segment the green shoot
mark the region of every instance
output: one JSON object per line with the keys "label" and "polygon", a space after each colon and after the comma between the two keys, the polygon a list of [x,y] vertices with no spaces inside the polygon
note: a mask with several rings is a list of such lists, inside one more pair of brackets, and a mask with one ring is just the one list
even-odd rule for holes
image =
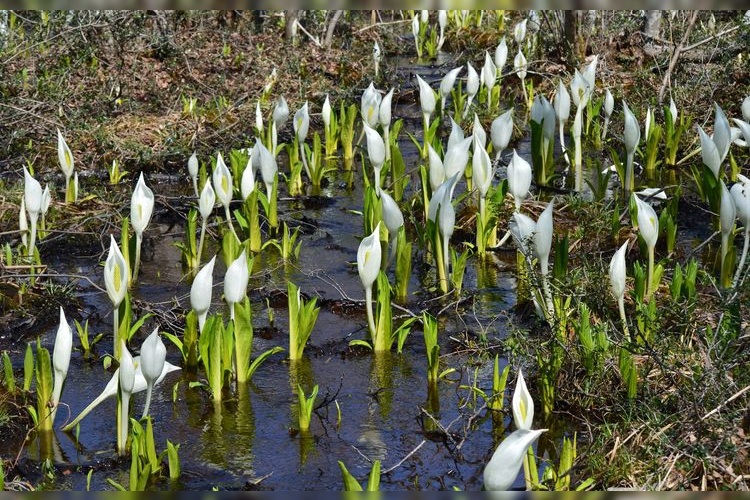
{"label": "green shoot", "polygon": [[288,295],[289,321],[289,356],[290,360],[294,361],[301,358],[306,344],[310,336],[313,329],[321,307],[316,307],[317,298],[313,298],[307,301],[302,298],[299,288],[289,280],[287,287]]}
{"label": "green shoot", "polygon": [[9,394],[14,394],[16,391],[15,374],[14,376],[13,368],[8,352],[4,351],[2,355],[2,360],[4,376],[5,385],[6,389]]}
{"label": "green shoot", "polygon": [[[196,241],[197,222],[198,212],[195,208],[191,208],[186,219],[186,226],[184,242],[175,242],[174,245],[180,250],[183,267],[192,273],[199,267],[200,263],[199,246]],[[203,232],[201,232],[201,242],[203,241]],[[200,247],[203,248],[201,243]]]}
{"label": "green shoot", "polygon": [[338,461],[339,466],[344,480],[344,491],[365,491],[371,492],[379,490],[381,463],[379,460],[375,460],[372,465],[368,480],[366,487],[366,490],[363,489],[361,485],[354,476],[353,477],[342,461]]}
{"label": "green shoot", "polygon": [[358,112],[357,106],[353,103],[347,108],[342,101],[340,108],[339,119],[341,126],[340,136],[343,150],[344,170],[350,170],[352,162],[354,158],[354,152],[353,147],[355,132],[355,122]]}
{"label": "green shoot", "polygon": [[408,288],[411,277],[412,265],[412,243],[407,240],[405,228],[401,227],[396,242],[395,292],[397,302],[405,302],[408,295]]}
{"label": "green shoot", "polygon": [[53,384],[51,359],[49,351],[45,348],[41,346],[41,342],[37,340],[37,349],[35,370],[36,386],[37,407],[38,429],[44,432],[51,432],[53,428],[52,415],[52,408],[49,403],[52,396]]}
{"label": "green shoot", "polygon": [[84,359],[93,356],[91,351],[94,345],[100,341],[103,337],[103,333],[99,333],[91,340],[89,339],[88,322],[88,318],[83,326],[76,320],[74,321],[83,352]]}
{"label": "green shoot", "polygon": [[23,391],[28,392],[30,391],[34,373],[35,362],[34,357],[33,350],[30,343],[28,343],[25,351],[24,362]]}
{"label": "green shoot", "polygon": [[499,357],[497,354],[494,360],[493,375],[492,395],[488,403],[489,408],[496,411],[502,411],[504,404],[504,394],[507,382],[507,380],[510,368],[510,364],[507,364],[501,373],[499,367]]}
{"label": "green shoot", "polygon": [[439,346],[437,342],[437,320],[427,312],[423,312],[423,329],[428,365],[428,384],[433,385],[437,384],[439,373]]}
{"label": "green shoot", "polygon": [[298,418],[299,430],[302,432],[308,432],[309,430],[312,414],[314,403],[317,396],[319,387],[315,385],[309,397],[305,395],[304,391],[300,385],[297,386],[298,402],[298,412],[299,410]]}
{"label": "green shoot", "polygon": [[125,170],[121,170],[117,159],[113,159],[112,164],[108,169],[109,177],[109,181],[110,185],[117,185],[123,178],[129,174],[129,172]]}
{"label": "green shoot", "polygon": [[180,444],[174,444],[167,439],[167,452],[169,473],[169,477],[171,481],[177,481],[181,473],[181,467],[178,452],[179,452]]}

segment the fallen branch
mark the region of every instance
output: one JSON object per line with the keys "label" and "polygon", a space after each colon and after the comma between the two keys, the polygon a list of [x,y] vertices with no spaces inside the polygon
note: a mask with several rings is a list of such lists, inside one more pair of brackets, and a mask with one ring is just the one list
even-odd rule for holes
{"label": "fallen branch", "polygon": [[731,402],[739,397],[750,389],[750,384],[733,395],[728,399],[706,414],[701,418],[701,422],[717,412],[722,408]]}
{"label": "fallen branch", "polygon": [[683,48],[682,47],[682,52],[689,51],[698,47],[713,40],[738,30],[742,26],[737,25],[717,33],[705,39]]}
{"label": "fallen branch", "polygon": [[661,105],[667,86],[671,85],[671,75],[678,59],[692,30],[698,15],[698,11],[696,10],[691,12],[688,25],[683,35],[683,37],[680,43],[675,49],[666,72],[660,89],[658,95],[658,101]]}
{"label": "fallen branch", "polygon": [[382,22],[366,26],[356,31],[356,33],[360,33],[370,29],[376,27],[395,24],[410,23],[412,22],[412,19],[409,19],[405,20],[399,20],[387,22]]}
{"label": "fallen branch", "polygon": [[422,440],[419,445],[418,445],[395,465],[381,472],[381,474],[385,474],[389,473],[394,470],[400,466],[408,459],[420,449],[426,442],[426,440]]}
{"label": "fallen branch", "polygon": [[305,29],[299,21],[295,20],[296,26],[306,35],[307,35],[310,39],[318,48],[322,48],[322,46],[318,38],[314,36]]}

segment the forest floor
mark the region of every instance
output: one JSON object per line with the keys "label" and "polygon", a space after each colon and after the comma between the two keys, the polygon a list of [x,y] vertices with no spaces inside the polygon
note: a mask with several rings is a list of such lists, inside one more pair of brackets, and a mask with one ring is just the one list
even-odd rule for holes
{"label": "forest floor", "polygon": [[[296,44],[284,38],[283,14],[269,11],[258,19],[249,12],[176,12],[164,18],[144,12],[111,12],[106,15],[81,12],[72,23],[63,13],[45,20],[37,13],[22,13],[0,52],[0,180],[4,192],[0,196],[0,229],[15,227],[23,166],[32,164],[38,178],[61,185],[62,175],[57,162],[57,128],[65,135],[81,174],[107,183],[109,166],[116,160],[131,183],[141,171],[186,175],[187,158],[195,151],[200,158],[252,145],[257,103],[267,121],[279,96],[285,96],[292,114],[306,100],[311,103],[312,128],[321,129],[320,107],[327,94],[333,103],[355,103],[372,80],[380,90],[396,87],[399,103],[418,103],[415,81],[405,81],[394,65],[399,58],[417,59],[409,20],[394,12],[350,12],[337,24],[331,48],[319,47],[310,36],[323,36],[321,13],[300,20],[310,35],[300,31]],[[688,24],[687,13],[665,18],[664,39],[656,41],[657,49],[647,48],[636,13],[601,13],[601,27],[583,36],[586,47],[578,57],[571,57],[551,18],[544,16],[534,55],[529,58],[529,78],[535,81],[535,91],[552,98],[559,78],[567,83],[574,71],[598,55],[597,85],[600,95],[608,87],[619,101],[624,96],[638,117],[669,104],[669,97],[710,133],[715,101],[720,104],[728,116],[740,117],[742,101],[750,92],[750,53],[746,52],[748,29],[731,13],[701,13],[680,56],[670,70],[672,55]],[[585,424],[599,427],[599,435],[581,455],[575,474],[594,477],[597,485],[618,483],[624,486],[672,489],[747,488],[746,434],[750,426],[747,411],[735,408],[700,418],[714,408],[707,393],[715,387],[726,401],[748,374],[724,381],[715,370],[710,377],[697,377],[697,364],[661,358],[653,362],[651,376],[665,379],[662,414],[638,415],[648,404],[603,408]],[[501,36],[512,39],[512,28],[523,14],[507,11],[502,32],[493,10],[481,27],[448,28],[443,52],[451,54],[441,73],[470,61],[478,70],[483,65],[485,50],[492,55]],[[514,75],[505,76],[501,107],[523,106],[523,98]],[[372,49],[377,40],[384,54],[379,79],[375,79]],[[708,379],[713,384],[688,397],[681,396],[678,390]],[[19,436],[19,416],[11,427],[0,425],[0,436]],[[618,412],[627,414],[610,427],[595,419]],[[734,368],[745,358],[740,353],[730,361],[704,369]],[[671,79],[663,104],[656,101],[667,72]],[[609,125],[614,136],[622,136],[621,113]],[[8,411],[26,415],[21,406],[1,405]],[[698,136],[690,131],[688,141],[694,147]],[[512,72],[512,51],[504,72]],[[705,306],[715,312],[720,306],[706,301]],[[291,137],[291,123],[281,137]],[[0,296],[12,294],[0,287]],[[747,333],[746,319],[739,328]]]}

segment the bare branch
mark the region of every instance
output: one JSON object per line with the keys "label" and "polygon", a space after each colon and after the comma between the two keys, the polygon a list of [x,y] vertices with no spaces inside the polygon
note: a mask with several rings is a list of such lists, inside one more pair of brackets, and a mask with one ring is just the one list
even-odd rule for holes
{"label": "bare branch", "polygon": [[660,89],[658,95],[658,101],[661,105],[667,87],[671,85],[671,75],[678,59],[691,32],[697,18],[698,11],[694,9],[691,14],[687,28],[679,45],[675,49],[668,68],[666,72]]}

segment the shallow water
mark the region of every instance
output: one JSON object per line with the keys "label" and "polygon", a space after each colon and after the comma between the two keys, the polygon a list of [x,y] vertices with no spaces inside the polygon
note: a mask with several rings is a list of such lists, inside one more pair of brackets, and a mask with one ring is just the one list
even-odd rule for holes
{"label": "shallow water", "polygon": [[[299,260],[285,268],[269,248],[256,259],[250,286],[256,332],[254,350],[256,354],[276,345],[287,347],[286,279],[296,282],[305,294],[320,296],[323,307],[301,363],[290,365],[283,354],[274,355],[257,371],[248,387],[216,407],[205,390],[187,385],[203,375],[175,372],[156,388],[152,404],[157,450],[163,449],[167,439],[179,444],[183,472],[179,486],[186,489],[230,488],[256,487],[274,489],[341,489],[342,481],[337,461],[342,460],[356,477],[365,478],[370,468],[367,460],[381,459],[384,471],[395,465],[425,441],[405,462],[383,477],[382,488],[481,488],[481,471],[495,444],[492,419],[483,411],[469,431],[462,428],[473,411],[467,404],[468,390],[457,390],[479,366],[478,386],[488,390],[491,385],[491,362],[465,352],[450,338],[484,329],[490,338],[504,336],[508,309],[514,305],[515,277],[508,271],[500,271],[496,265],[471,261],[463,285],[473,297],[465,306],[450,305],[451,298],[441,303],[451,311],[440,318],[440,340],[443,366],[460,370],[438,385],[437,397],[428,398],[425,352],[420,330],[415,329],[406,342],[404,352],[381,359],[360,348],[348,348],[348,341],[366,337],[363,292],[356,271],[356,250],[362,231],[361,216],[351,213],[362,208],[362,191],[356,187],[350,190],[332,178],[328,202],[300,211],[297,200],[280,204],[282,221],[303,215],[315,224],[314,231],[299,235],[303,245]],[[73,469],[72,475],[59,474],[50,486],[83,490],[89,468],[95,468],[91,488],[107,488],[106,477],[125,484],[129,461],[114,462],[115,400],[108,400],[81,422],[78,448],[73,437],[56,430],[54,460],[58,469]],[[146,232],[148,251],[133,293],[137,304],[179,316],[188,306],[189,285],[182,272],[178,251],[172,243],[182,240],[179,229],[161,219],[158,201],[157,214]],[[80,352],[74,352],[58,416],[58,427],[75,415],[99,393],[110,376],[98,362],[84,361]],[[106,332],[96,351],[100,354],[111,351],[111,308],[107,296],[82,279],[75,290],[82,303],[81,311],[68,311],[69,318],[88,319],[91,333]],[[296,433],[296,382],[308,392],[315,383],[321,387],[318,399],[328,403],[317,411],[308,435]],[[83,274],[104,285],[96,258],[80,259],[62,255],[44,257],[56,272]],[[153,190],[172,204],[187,187],[153,183]],[[224,265],[216,262],[213,312],[225,308],[220,300]],[[450,425],[453,441],[465,440],[459,450],[439,432],[421,408],[425,408],[444,426]],[[427,296],[422,292],[411,297],[404,306],[417,314]],[[150,319],[130,345],[137,346],[156,323]],[[52,350],[56,325],[42,335],[42,343]],[[39,444],[28,444],[25,454],[31,460],[39,459]],[[176,348],[167,341],[169,362],[182,364]],[[145,394],[137,394],[132,415],[139,416]],[[419,292],[421,278],[415,273],[410,291]],[[274,311],[274,324],[270,325],[266,297]],[[207,261],[215,247],[211,245],[203,260]],[[168,324],[160,326],[162,331],[175,331]],[[337,424],[337,402],[341,412],[341,423]]]}
{"label": "shallow water", "polygon": [[[279,218],[300,227],[300,260],[284,265],[271,247],[255,258],[249,289],[254,317],[254,356],[274,346],[288,347],[286,292],[287,279],[295,282],[307,296],[318,296],[322,308],[302,361],[291,365],[283,353],[272,356],[261,366],[248,386],[231,390],[223,403],[215,406],[206,390],[188,384],[202,380],[203,373],[172,372],[155,390],[151,406],[158,452],[165,448],[166,440],[179,444],[182,474],[174,489],[342,489],[343,483],[337,461],[342,460],[353,475],[365,482],[372,460],[382,461],[381,489],[481,489],[483,467],[511,423],[508,411],[497,413],[481,409],[483,402],[463,386],[474,384],[489,393],[492,382],[492,359],[468,347],[466,341],[486,337],[491,345],[506,336],[516,303],[515,252],[496,252],[486,260],[470,257],[463,283],[465,300],[457,304],[452,297],[437,299],[428,289],[436,282],[431,266],[420,267],[416,244],[409,300],[401,306],[416,314],[427,308],[438,311],[442,367],[458,370],[440,382],[436,393],[428,394],[426,353],[419,325],[415,326],[401,353],[380,358],[361,348],[349,348],[349,341],[368,337],[362,287],[356,272],[356,252],[362,233],[362,169],[357,156],[350,189],[346,172],[330,175],[320,197],[290,198],[280,192]],[[180,333],[181,317],[189,307],[189,288],[175,243],[183,240],[184,226],[174,213],[194,203],[188,178],[152,176],[148,181],[157,196],[156,214],[147,230],[141,274],[133,292],[138,316],[152,309],[159,313],[161,332]],[[44,484],[52,488],[85,490],[88,471],[93,469],[91,489],[110,489],[107,478],[126,484],[130,461],[115,457],[115,400],[108,400],[81,422],[79,439],[56,430],[51,444],[33,440],[25,446],[19,468],[40,482],[39,462],[50,456],[58,472]],[[98,361],[84,360],[79,350],[73,354],[56,427],[75,416],[99,393],[111,376]],[[105,293],[84,279],[76,281],[75,295],[81,303],[76,311],[66,310],[69,319],[88,320],[90,332],[106,334],[95,350],[101,355],[112,351],[112,308]],[[42,259],[55,273],[84,275],[103,288],[102,267],[109,235],[103,235],[100,244],[81,252],[45,252],[42,242]],[[399,143],[412,179],[403,198],[410,199],[418,185],[417,152],[406,132],[421,138],[421,111],[415,104],[397,103],[393,116],[407,119]],[[313,385],[321,387],[309,434],[296,432],[297,382],[309,393]],[[571,423],[560,419],[547,424],[556,428],[541,438],[542,455],[555,459],[561,433],[570,434],[576,430]],[[214,273],[214,312],[226,310],[221,298],[225,267],[219,257]],[[398,69],[404,73],[418,71],[431,82],[446,72],[405,63]],[[42,344],[52,350],[56,326],[56,316],[41,335]],[[150,319],[132,341],[133,351],[158,323]],[[182,365],[177,348],[165,339],[170,363]],[[514,145],[522,156],[530,160],[530,140],[522,140]],[[702,230],[679,239],[685,250],[704,234]],[[18,444],[2,443],[0,456],[16,456]],[[136,394],[132,415],[140,416],[145,394]],[[209,239],[202,261],[207,262],[218,247]],[[23,342],[12,356],[17,369],[21,369]],[[151,486],[162,490],[171,486],[164,480]],[[119,228],[111,228],[119,240]],[[406,316],[394,309],[394,317]]]}

